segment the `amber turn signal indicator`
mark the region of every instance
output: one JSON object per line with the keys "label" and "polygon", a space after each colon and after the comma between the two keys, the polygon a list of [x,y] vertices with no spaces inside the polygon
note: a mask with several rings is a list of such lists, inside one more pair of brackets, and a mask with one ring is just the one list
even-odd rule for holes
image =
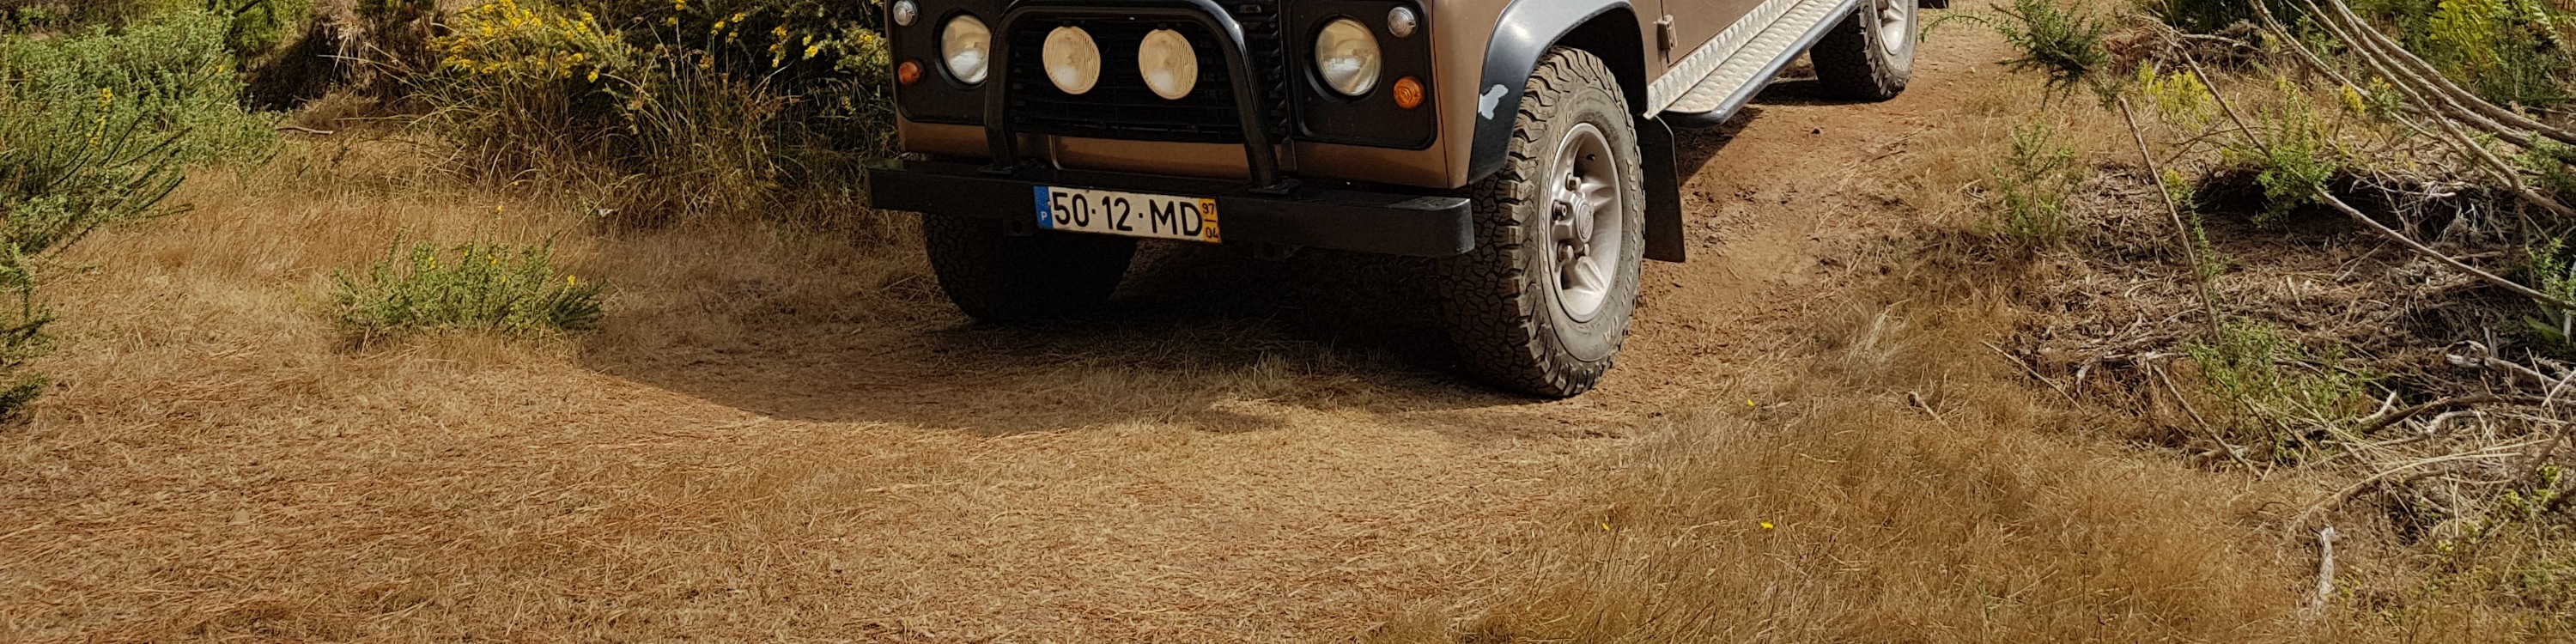
{"label": "amber turn signal indicator", "polygon": [[1395,82],[1392,87],[1392,96],[1399,107],[1405,109],[1414,109],[1421,105],[1424,99],[1424,90],[1419,80],[1414,77],[1406,76]]}
{"label": "amber turn signal indicator", "polygon": [[907,60],[897,65],[896,76],[899,84],[903,86],[911,86],[917,84],[922,76],[922,67],[917,61]]}

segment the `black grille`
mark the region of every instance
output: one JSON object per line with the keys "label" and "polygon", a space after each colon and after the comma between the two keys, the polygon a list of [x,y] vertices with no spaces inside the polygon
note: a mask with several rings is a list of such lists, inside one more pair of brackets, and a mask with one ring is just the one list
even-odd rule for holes
{"label": "black grille", "polygon": [[[1225,62],[1215,36],[1193,22],[1126,19],[1027,20],[1010,38],[1009,100],[1014,131],[1091,138],[1240,143],[1243,135]],[[1275,6],[1245,2],[1237,16],[1245,30],[1271,134],[1285,133],[1289,115],[1281,65],[1285,55],[1279,39]],[[1198,81],[1190,94],[1179,100],[1165,100],[1146,87],[1137,71],[1136,47],[1152,30],[1169,28],[1188,38],[1198,59]],[[1050,82],[1043,68],[1041,53],[1047,33],[1066,24],[1087,30],[1102,51],[1102,75],[1091,90],[1079,96],[1064,93]]]}

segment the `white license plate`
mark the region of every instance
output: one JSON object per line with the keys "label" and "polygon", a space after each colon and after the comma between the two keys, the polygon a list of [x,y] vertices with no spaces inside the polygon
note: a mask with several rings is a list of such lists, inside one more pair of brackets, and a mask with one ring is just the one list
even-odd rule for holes
{"label": "white license plate", "polygon": [[1036,217],[1039,228],[1220,243],[1218,208],[1215,199],[1041,186],[1034,187]]}

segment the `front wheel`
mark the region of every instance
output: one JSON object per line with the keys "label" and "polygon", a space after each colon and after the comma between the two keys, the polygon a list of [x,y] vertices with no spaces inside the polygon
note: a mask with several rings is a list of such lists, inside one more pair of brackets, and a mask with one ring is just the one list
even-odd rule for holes
{"label": "front wheel", "polygon": [[1440,262],[1446,321],[1463,363],[1476,375],[1501,386],[1541,396],[1569,397],[1591,389],[1608,369],[1626,336],[1638,300],[1644,206],[1638,137],[1616,77],[1600,59],[1578,49],[1552,49],[1528,81],[1504,169],[1471,186],[1477,239],[1472,252]]}
{"label": "front wheel", "polygon": [[1821,86],[1829,93],[1842,98],[1872,101],[1889,100],[1902,92],[1909,80],[1917,43],[1917,0],[1864,0],[1856,10],[1809,49],[1809,53]]}

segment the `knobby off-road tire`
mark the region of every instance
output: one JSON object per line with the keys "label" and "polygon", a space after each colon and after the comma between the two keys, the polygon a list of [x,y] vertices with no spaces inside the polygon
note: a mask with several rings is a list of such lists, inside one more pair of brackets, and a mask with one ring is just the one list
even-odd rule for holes
{"label": "knobby off-road tire", "polygon": [[1133,239],[1104,235],[1043,232],[1033,236],[1005,235],[1005,221],[990,218],[926,215],[923,224],[926,252],[943,292],[967,315],[987,323],[1016,323],[1054,318],[1104,303],[1123,278],[1137,246]]}
{"label": "knobby off-road tire", "polygon": [[1629,108],[1613,73],[1599,58],[1579,50],[1560,48],[1551,50],[1528,79],[1504,169],[1468,188],[1474,201],[1476,244],[1471,253],[1437,262],[1446,324],[1463,364],[1474,376],[1510,389],[1550,397],[1573,396],[1592,388],[1609,368],[1628,331],[1638,297],[1645,206],[1637,140]]}
{"label": "knobby off-road tire", "polygon": [[1918,28],[1916,0],[1862,0],[1858,8],[1811,47],[1809,53],[1821,86],[1829,94],[1841,98],[1871,101],[1889,100],[1902,92],[1909,80],[1917,42]]}

